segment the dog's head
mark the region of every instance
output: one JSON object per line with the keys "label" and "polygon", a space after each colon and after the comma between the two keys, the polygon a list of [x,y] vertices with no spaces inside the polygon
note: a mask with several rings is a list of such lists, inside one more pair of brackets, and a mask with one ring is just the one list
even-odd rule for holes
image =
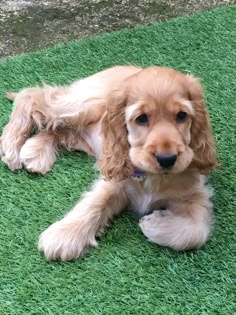
{"label": "dog's head", "polygon": [[108,179],[120,180],[129,177],[135,168],[150,174],[179,173],[190,167],[195,167],[202,173],[206,174],[217,165],[214,142],[208,115],[204,103],[204,99],[201,84],[197,79],[190,75],[186,75],[171,69],[159,67],[150,67],[141,71],[125,80],[117,90],[111,92],[108,102],[107,112],[102,123],[103,145],[103,156],[99,163],[102,174]]}

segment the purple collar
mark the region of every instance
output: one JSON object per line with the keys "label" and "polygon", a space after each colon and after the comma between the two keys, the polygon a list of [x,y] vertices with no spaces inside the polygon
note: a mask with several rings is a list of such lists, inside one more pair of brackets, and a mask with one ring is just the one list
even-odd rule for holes
{"label": "purple collar", "polygon": [[144,172],[140,170],[136,169],[135,169],[133,174],[131,175],[131,179],[133,179],[135,181],[144,181],[146,178],[146,176]]}

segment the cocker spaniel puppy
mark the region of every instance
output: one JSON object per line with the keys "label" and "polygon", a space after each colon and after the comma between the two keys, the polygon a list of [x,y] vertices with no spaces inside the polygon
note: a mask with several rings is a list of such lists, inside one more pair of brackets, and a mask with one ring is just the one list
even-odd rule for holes
{"label": "cocker spaniel puppy", "polygon": [[[197,78],[166,68],[153,66],[145,69],[133,66],[116,66],[74,83],[68,87],[48,86],[25,89],[18,94],[9,93],[8,98],[15,100],[15,106],[9,122],[4,128],[1,139],[2,160],[13,170],[24,168],[30,171],[44,174],[52,168],[59,149],[82,150],[95,157],[102,176],[65,217],[52,225],[41,234],[38,247],[49,260],[60,259],[64,261],[79,257],[88,246],[97,244],[96,237],[102,232],[114,215],[119,214],[123,209],[128,207],[133,209],[143,216],[139,223],[143,232],[152,242],[178,250],[200,248],[207,240],[211,229],[212,219],[212,205],[210,201],[211,192],[206,186],[204,177],[217,165],[214,142],[201,86]],[[37,131],[31,138],[32,130]]]}

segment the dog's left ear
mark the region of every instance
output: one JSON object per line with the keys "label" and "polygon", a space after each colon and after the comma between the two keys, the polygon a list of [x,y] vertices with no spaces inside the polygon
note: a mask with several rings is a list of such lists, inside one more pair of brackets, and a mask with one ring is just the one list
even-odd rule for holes
{"label": "dog's left ear", "polygon": [[216,155],[215,142],[213,137],[212,132],[209,116],[206,108],[203,94],[203,90],[201,84],[199,80],[191,75],[186,75],[187,83],[187,87],[190,101],[192,102],[194,109],[194,115],[191,128],[191,139],[190,146],[194,152],[194,156],[193,165],[199,169],[202,174],[208,174],[209,172],[217,167],[217,160]]}
{"label": "dog's left ear", "polygon": [[125,109],[127,101],[127,86],[124,84],[116,90],[112,91],[109,96],[107,102],[107,107],[105,115],[102,122],[102,151],[103,149],[102,155],[98,162],[98,165],[102,174],[106,180],[111,180],[120,181],[131,176],[133,172],[133,167],[129,157],[129,145],[127,137],[128,133],[126,128],[125,117]]}

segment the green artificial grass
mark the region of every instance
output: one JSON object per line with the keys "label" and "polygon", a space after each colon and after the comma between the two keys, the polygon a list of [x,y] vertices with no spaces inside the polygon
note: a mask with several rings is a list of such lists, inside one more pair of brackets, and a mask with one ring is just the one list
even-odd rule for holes
{"label": "green artificial grass", "polygon": [[202,78],[215,136],[218,144],[218,156],[223,166],[211,175],[210,182],[215,191],[214,201],[215,209],[215,228],[213,236],[204,248],[195,252],[177,253],[171,250],[149,243],[142,234],[137,224],[137,218],[133,214],[125,213],[114,221],[113,225],[101,238],[99,247],[91,250],[86,256],[73,262],[65,263],[58,262],[48,263],[38,251],[36,245],[39,234],[51,223],[58,219],[75,204],[82,191],[86,190],[97,174],[93,167],[93,161],[84,154],[74,152],[61,154],[51,172],[45,176],[34,175],[22,170],[12,173],[1,161],[0,169],[0,314],[64,315],[85,314],[105,315],[110,314],[149,314],[182,315],[208,314],[231,315],[236,313],[235,298],[236,287],[235,242],[235,219],[236,203],[235,192],[236,142],[235,138],[236,122],[236,106],[235,102],[236,90],[236,6],[211,11],[186,18],[179,18],[163,23],[145,26],[60,45],[50,49],[0,61],[0,124],[1,128],[7,123],[12,105],[3,97],[6,91],[16,91],[24,87],[38,84],[44,81],[50,83],[64,84],[116,64],[135,64],[145,66],[156,64],[175,68],[184,72],[190,72]]}

